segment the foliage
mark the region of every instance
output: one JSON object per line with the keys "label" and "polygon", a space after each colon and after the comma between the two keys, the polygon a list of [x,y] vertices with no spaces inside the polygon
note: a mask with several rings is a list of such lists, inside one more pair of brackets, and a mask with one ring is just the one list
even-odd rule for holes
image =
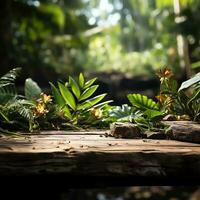
{"label": "foliage", "polygon": [[171,113],[175,115],[178,115],[184,119],[190,119],[195,121],[199,121],[200,119],[200,105],[199,107],[200,99],[200,95],[199,97],[200,91],[200,73],[196,74],[195,76],[188,80],[182,83],[179,89],[178,90],[178,85],[176,81],[172,78],[174,76],[173,75],[170,69],[165,68],[161,74],[160,72],[160,76],[161,86],[160,93],[157,97],[160,103],[165,109],[167,113]]}
{"label": "foliage", "polygon": [[139,94],[128,94],[127,97],[131,105],[112,106],[108,105],[111,101],[101,101],[105,98],[106,94],[96,94],[99,85],[95,84],[97,77],[87,81],[81,72],[77,80],[70,76],[66,82],[58,81],[57,87],[52,83],[50,83],[53,97],[42,92],[38,84],[30,78],[25,80],[24,95],[18,94],[15,85],[15,81],[21,69],[17,68],[10,71],[0,78],[0,92],[3,96],[0,100],[0,131],[7,133],[13,130],[29,130],[29,131],[49,129],[60,129],[86,127],[106,127],[113,122],[128,122],[135,123],[143,130],[162,130],[163,126],[161,122],[162,118],[168,114],[172,114],[183,119],[188,119],[200,122],[200,72],[190,79],[182,83],[179,89],[177,83],[173,78],[173,74],[171,70],[167,68],[160,69],[157,73],[160,79],[160,94],[157,96],[158,102],[143,95]]}
{"label": "foliage", "polygon": [[49,111],[46,108],[48,103],[50,102],[50,98],[45,94],[43,94],[37,83],[30,79],[26,79],[25,84],[25,96],[17,94],[16,88],[14,82],[18,75],[20,70],[19,68],[15,68],[0,78],[0,85],[1,97],[0,108],[0,127],[7,127],[12,124],[12,128],[17,130],[21,128],[25,130],[28,129],[31,131],[38,126],[39,123],[38,118],[44,115]]}
{"label": "foliage", "polygon": [[164,112],[159,106],[156,102],[146,96],[139,94],[128,94],[127,96],[129,101],[136,110],[136,111],[140,112],[140,116],[136,118],[135,117],[135,121],[140,127],[150,129],[148,130],[152,130],[159,125],[159,121],[163,118],[164,114],[165,116]]}
{"label": "foliage", "polygon": [[113,122],[134,122],[135,117],[140,113],[138,113],[133,109],[134,108],[127,105],[128,104],[124,104],[120,106],[113,106],[109,108],[108,109],[108,119],[107,117],[105,121],[110,122],[110,123]]}
{"label": "foliage", "polygon": [[4,105],[10,100],[16,97],[16,90],[14,82],[20,71],[20,68],[16,68],[10,71],[0,78],[0,105]]}
{"label": "foliage", "polygon": [[82,73],[80,73],[78,81],[77,81],[70,76],[69,77],[68,82],[63,83],[59,82],[58,83],[58,88],[57,88],[51,83],[52,92],[55,100],[58,106],[63,114],[64,117],[69,120],[69,122],[75,125],[76,125],[83,122],[81,121],[92,121],[88,120],[88,112],[96,118],[101,118],[101,112],[98,113],[97,110],[101,109],[104,105],[110,102],[111,101],[106,101],[102,103],[98,103],[107,95],[105,94],[101,94],[96,96],[92,96],[100,85],[94,85],[93,83],[95,82],[96,78],[86,81]]}
{"label": "foliage", "polygon": [[[195,27],[198,27],[199,16],[198,3],[194,3],[190,0],[183,0],[181,3],[184,9],[183,16],[187,16],[184,21],[174,25],[173,1],[151,0],[117,0],[99,1],[95,0],[87,1],[76,0],[72,1],[68,0],[57,1],[51,0],[40,0],[36,1],[24,0],[10,0],[5,2],[5,7],[9,7],[9,13],[3,13],[3,7],[1,11],[5,17],[1,19],[3,25],[7,23],[6,30],[3,26],[1,27],[0,40],[3,33],[8,39],[8,53],[10,58],[8,63],[15,63],[16,65],[29,66],[29,68],[24,68],[25,72],[35,80],[38,76],[39,69],[42,77],[48,80],[53,80],[55,72],[61,75],[67,73],[76,74],[84,70],[120,71],[124,73],[141,74],[153,75],[153,71],[164,65],[172,65],[175,71],[179,69],[177,52],[176,47],[176,32],[181,33],[188,36],[192,52],[190,56],[194,62],[198,61],[199,53],[199,49],[197,45],[199,40],[199,30]],[[196,20],[190,20],[191,18]]]}

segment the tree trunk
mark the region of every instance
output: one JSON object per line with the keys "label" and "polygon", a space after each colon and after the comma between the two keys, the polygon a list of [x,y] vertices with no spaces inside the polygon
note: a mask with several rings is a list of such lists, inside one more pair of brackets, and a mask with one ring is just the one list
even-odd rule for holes
{"label": "tree trunk", "polygon": [[[177,48],[180,61],[180,67],[181,67],[183,72],[185,73],[187,78],[189,79],[190,78],[192,74],[191,69],[189,55],[188,48],[188,44],[187,40],[182,34],[178,34],[177,37]],[[181,8],[180,1],[178,0],[174,0],[174,7],[175,19],[175,23],[179,23],[181,19],[180,12],[181,14]]]}

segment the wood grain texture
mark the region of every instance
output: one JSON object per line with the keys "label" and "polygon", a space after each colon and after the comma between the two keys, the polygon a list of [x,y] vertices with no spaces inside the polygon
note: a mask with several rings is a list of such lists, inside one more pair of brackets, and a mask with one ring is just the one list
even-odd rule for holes
{"label": "wood grain texture", "polygon": [[129,139],[117,139],[110,137],[105,137],[102,132],[93,134],[68,134],[68,132],[51,132],[51,134],[32,135],[15,138],[11,137],[0,138],[0,176],[43,175],[62,175],[71,176],[122,177],[127,176],[132,177],[152,179],[157,178],[161,179],[170,178],[174,179],[179,178],[187,178],[195,180],[200,180],[200,145],[196,144],[169,140]]}

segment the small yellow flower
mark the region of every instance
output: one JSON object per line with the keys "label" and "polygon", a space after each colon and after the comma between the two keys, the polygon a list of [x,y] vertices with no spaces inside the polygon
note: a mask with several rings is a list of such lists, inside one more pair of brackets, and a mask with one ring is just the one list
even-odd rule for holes
{"label": "small yellow flower", "polygon": [[94,109],[90,109],[92,110],[90,111],[92,116],[95,118],[99,119],[102,118],[103,114],[101,109],[96,108],[92,108]]}
{"label": "small yellow flower", "polygon": [[52,101],[52,100],[50,95],[47,95],[42,93],[41,96],[42,103],[43,101],[45,104]]}
{"label": "small yellow flower", "polygon": [[38,116],[46,114],[48,112],[45,108],[45,104],[43,103],[38,103],[36,106],[35,108],[34,106],[33,113]]}

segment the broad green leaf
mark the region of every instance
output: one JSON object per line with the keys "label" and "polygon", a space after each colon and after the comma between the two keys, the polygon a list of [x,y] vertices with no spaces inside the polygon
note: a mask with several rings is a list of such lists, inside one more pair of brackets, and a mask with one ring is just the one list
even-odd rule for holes
{"label": "broad green leaf", "polygon": [[82,94],[79,100],[80,100],[80,101],[88,98],[96,91],[99,86],[97,85],[93,85],[95,86],[92,86],[86,89]]}
{"label": "broad green leaf", "polygon": [[82,73],[80,73],[79,78],[79,84],[81,88],[83,88],[85,83],[84,77]]}
{"label": "broad green leaf", "polygon": [[113,117],[113,120],[115,117],[115,121],[126,122],[132,122],[134,117],[133,112],[133,108],[127,105],[128,104],[124,104],[121,106],[116,106],[112,108],[109,110],[108,110],[110,118],[111,117]]}
{"label": "broad green leaf", "polygon": [[90,80],[85,83],[84,88],[85,89],[89,87],[95,82],[97,78],[94,78]]}
{"label": "broad green leaf", "polygon": [[40,98],[41,93],[42,93],[41,89],[35,81],[34,82],[31,78],[27,78],[29,79],[26,79],[25,84],[25,95],[27,99],[36,99]]}
{"label": "broad green leaf", "polygon": [[50,82],[51,87],[53,96],[55,100],[59,107],[63,107],[65,104],[65,100],[64,99],[56,87]]}
{"label": "broad green leaf", "polygon": [[149,119],[152,120],[156,120],[161,119],[164,115],[164,113],[160,111],[156,110],[147,109],[144,113],[145,114],[146,114]]}
{"label": "broad green leaf", "polygon": [[70,76],[69,77],[69,83],[75,96],[77,97],[78,100],[80,96],[80,90],[78,85],[74,79]]}
{"label": "broad green leaf", "polygon": [[62,96],[67,104],[74,110],[76,109],[76,105],[74,97],[67,87],[62,84],[63,83],[58,82],[59,89],[62,95]]}
{"label": "broad green leaf", "polygon": [[70,111],[67,105],[66,104],[64,99],[56,87],[50,82],[52,91],[52,93],[56,102],[60,108],[64,111],[64,115],[70,119],[72,118],[71,112]]}
{"label": "broad green leaf", "polygon": [[155,110],[159,110],[158,104],[156,102],[151,99],[150,99],[146,96],[139,94],[129,94],[127,95],[128,99],[133,106],[141,110],[145,110],[150,109]]}
{"label": "broad green leaf", "polygon": [[98,104],[92,107],[97,108],[101,108],[105,106],[105,105],[110,103],[114,101],[113,100],[109,100]]}
{"label": "broad green leaf", "polygon": [[102,100],[106,95],[107,94],[103,94],[99,95],[90,99],[89,99],[86,101],[78,105],[77,109],[80,110],[85,109],[89,109],[90,108]]}
{"label": "broad green leaf", "polygon": [[198,83],[199,81],[200,83],[200,72],[198,73],[192,78],[182,83],[181,86],[178,91],[179,92],[182,90],[186,89],[192,86],[193,85]]}
{"label": "broad green leaf", "polygon": [[67,105],[65,105],[62,109],[64,112],[64,116],[70,119],[72,119],[72,115]]}

